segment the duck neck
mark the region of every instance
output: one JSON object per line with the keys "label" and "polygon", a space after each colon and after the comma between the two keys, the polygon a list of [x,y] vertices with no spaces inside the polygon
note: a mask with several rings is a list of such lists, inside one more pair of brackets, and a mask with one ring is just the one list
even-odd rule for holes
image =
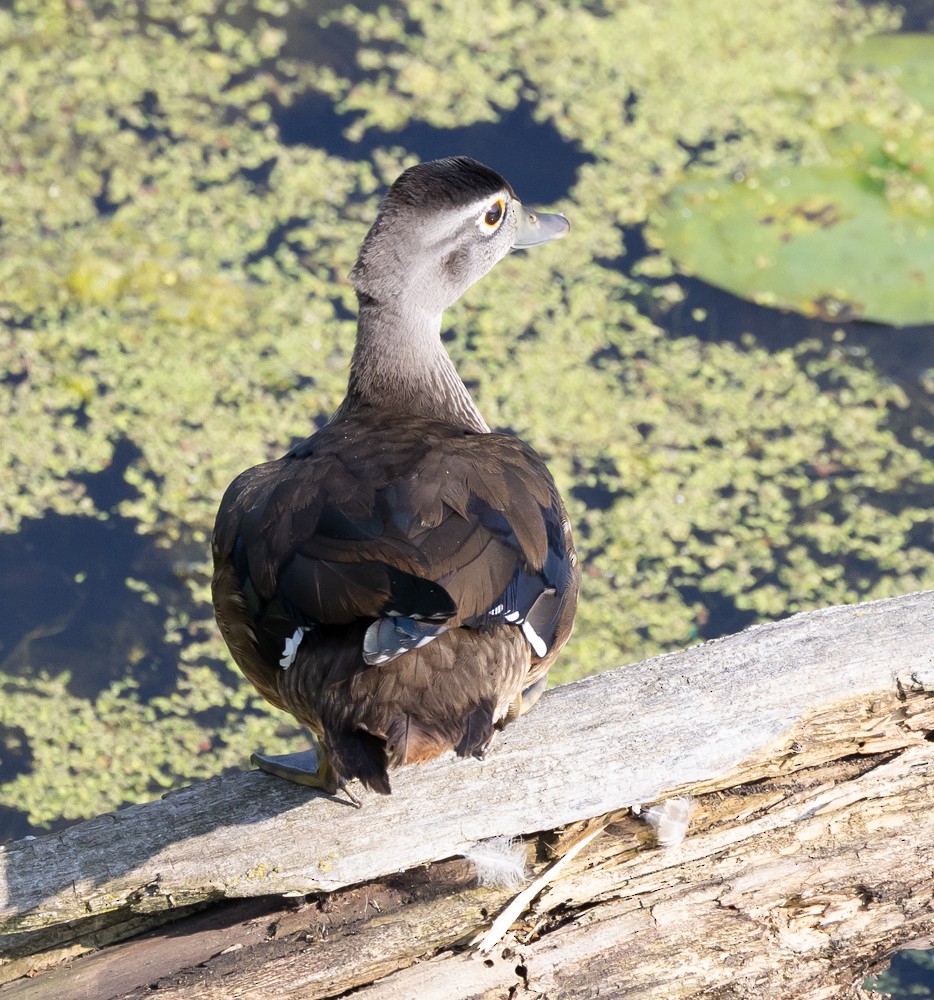
{"label": "duck neck", "polygon": [[361,406],[372,406],[458,425],[477,432],[489,432],[489,428],[459,376],[440,339],[441,314],[413,308],[403,301],[388,305],[361,294],[359,298],[359,310],[357,338],[352,360],[347,396],[338,413]]}

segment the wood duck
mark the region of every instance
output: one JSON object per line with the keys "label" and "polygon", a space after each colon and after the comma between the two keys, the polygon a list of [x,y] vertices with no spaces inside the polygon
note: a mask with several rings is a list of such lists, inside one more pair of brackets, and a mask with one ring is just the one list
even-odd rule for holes
{"label": "wood duck", "polygon": [[379,793],[390,793],[389,768],[436,757],[451,748],[460,756],[483,756],[497,728],[529,709],[543,690],[548,670],[572,632],[580,576],[567,515],[551,475],[539,455],[513,435],[490,432],[440,340],[442,312],[509,252],[564,237],[570,225],[562,215],[532,212],[521,204],[510,185],[493,170],[465,156],[421,163],[407,170],[391,185],[350,276],[359,301],[358,329],[346,397],[327,424],[280,459],[246,470],[230,484],[219,507],[213,539],[213,601],[218,624],[237,665],[265,698],[311,729],[318,745],[311,752],[251,759],[265,770],[333,793],[353,778]]}

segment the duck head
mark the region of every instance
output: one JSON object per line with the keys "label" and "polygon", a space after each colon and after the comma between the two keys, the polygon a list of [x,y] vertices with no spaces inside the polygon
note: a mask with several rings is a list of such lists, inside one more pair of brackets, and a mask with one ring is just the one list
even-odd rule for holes
{"label": "duck head", "polygon": [[409,168],[393,183],[363,244],[351,278],[358,296],[388,305],[402,297],[414,297],[425,312],[439,315],[510,251],[527,248],[563,237],[571,227],[563,214],[534,212],[523,205],[508,182],[494,170],[468,157],[460,156],[425,162]]}

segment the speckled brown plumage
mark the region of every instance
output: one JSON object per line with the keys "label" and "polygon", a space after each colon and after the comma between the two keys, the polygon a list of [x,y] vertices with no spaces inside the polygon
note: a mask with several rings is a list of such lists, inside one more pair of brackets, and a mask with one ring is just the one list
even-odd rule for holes
{"label": "speckled brown plumage", "polygon": [[[361,323],[348,398],[327,425],[279,460],[249,469],[234,480],[221,502],[214,535],[214,603],[220,628],[239,667],[263,695],[316,732],[339,779],[356,778],[380,792],[389,792],[388,768],[429,759],[451,748],[461,755],[482,755],[495,730],[532,702],[573,625],[579,575],[566,514],[548,469],[533,450],[511,435],[490,433],[459,380],[449,394],[443,391],[454,371],[432,325],[443,307],[508,251],[510,243],[493,245],[473,217],[492,198],[505,199],[514,215],[523,209],[501,177],[471,160],[435,162],[425,177],[406,175],[396,202],[391,192],[363,250],[354,276],[361,299]],[[391,269],[405,269],[406,213],[423,202],[422,214],[461,213],[465,224],[445,220],[452,241],[481,244],[485,258],[428,303],[405,306],[405,280]],[[407,337],[426,346],[410,364],[394,342]],[[400,354],[399,372],[387,368],[386,350]],[[372,244],[390,238],[398,261]],[[390,259],[384,271],[363,267],[377,258]],[[425,253],[422,239],[407,252]],[[434,355],[434,365],[422,364],[425,352]]]}

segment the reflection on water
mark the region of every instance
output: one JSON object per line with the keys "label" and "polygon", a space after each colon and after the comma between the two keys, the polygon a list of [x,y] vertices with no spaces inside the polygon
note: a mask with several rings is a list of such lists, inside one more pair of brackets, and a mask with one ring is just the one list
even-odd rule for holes
{"label": "reflection on water", "polygon": [[0,535],[0,563],[7,568],[0,580],[0,602],[5,610],[0,620],[0,670],[15,676],[69,673],[68,690],[77,697],[92,698],[112,682],[123,677],[129,667],[140,684],[141,697],[150,698],[169,689],[174,682],[178,649],[164,642],[167,610],[188,601],[182,583],[172,572],[179,553],[155,546],[153,537],[139,535],[132,521],[112,516],[106,520],[51,515],[38,521],[26,521],[16,535]]}
{"label": "reflection on water", "polygon": [[[166,616],[188,606],[189,596],[177,569],[183,565],[185,546],[160,547],[155,537],[139,534],[134,522],[114,513],[117,505],[137,492],[124,479],[125,470],[142,453],[126,440],[117,443],[111,465],[101,472],[81,477],[88,494],[103,515],[99,518],[52,515],[24,522],[16,534],[0,535],[0,564],[6,568],[0,578],[0,670],[12,676],[69,673],[68,690],[77,697],[92,698],[112,682],[125,676],[128,664],[139,682],[141,697],[150,698],[167,690],[174,682],[177,664],[177,647],[165,643]],[[0,766],[6,771],[8,760],[2,760]]]}
{"label": "reflection on water", "polygon": [[[0,608],[0,672],[10,677],[28,678],[66,676],[68,694],[93,701],[103,690],[130,674],[139,698],[146,700],[169,692],[176,683],[180,644],[167,642],[170,621],[184,622],[193,609],[183,579],[185,546],[159,547],[154,537],[139,534],[133,521],[116,516],[101,520],[86,517],[50,515],[40,520],[24,522],[16,535],[0,535]],[[15,719],[0,725],[0,786],[33,769],[33,755],[24,730]],[[0,843],[34,832],[23,812],[0,801]],[[110,752],[105,734],[99,748],[104,761]],[[53,830],[68,825],[68,821],[52,823]],[[66,784],[71,778],[63,772],[60,780]]]}
{"label": "reflection on water", "polygon": [[[140,534],[134,521],[114,513],[115,506],[136,493],[123,477],[127,468],[141,453],[131,442],[122,441],[115,446],[113,463],[104,471],[81,478],[102,517],[49,515],[41,519],[24,521],[16,534],[0,534],[0,608],[0,673],[10,677],[67,676],[67,692],[75,697],[92,700],[114,682],[132,675],[140,699],[147,700],[170,691],[176,683],[179,644],[167,642],[169,620],[184,621],[194,609],[184,579],[187,558],[202,555],[188,543],[160,544],[156,536]],[[0,786],[31,770],[35,759],[24,729],[14,721],[0,726]],[[22,811],[0,802],[0,843],[36,832]],[[53,830],[69,824],[64,821],[52,824]]]}

